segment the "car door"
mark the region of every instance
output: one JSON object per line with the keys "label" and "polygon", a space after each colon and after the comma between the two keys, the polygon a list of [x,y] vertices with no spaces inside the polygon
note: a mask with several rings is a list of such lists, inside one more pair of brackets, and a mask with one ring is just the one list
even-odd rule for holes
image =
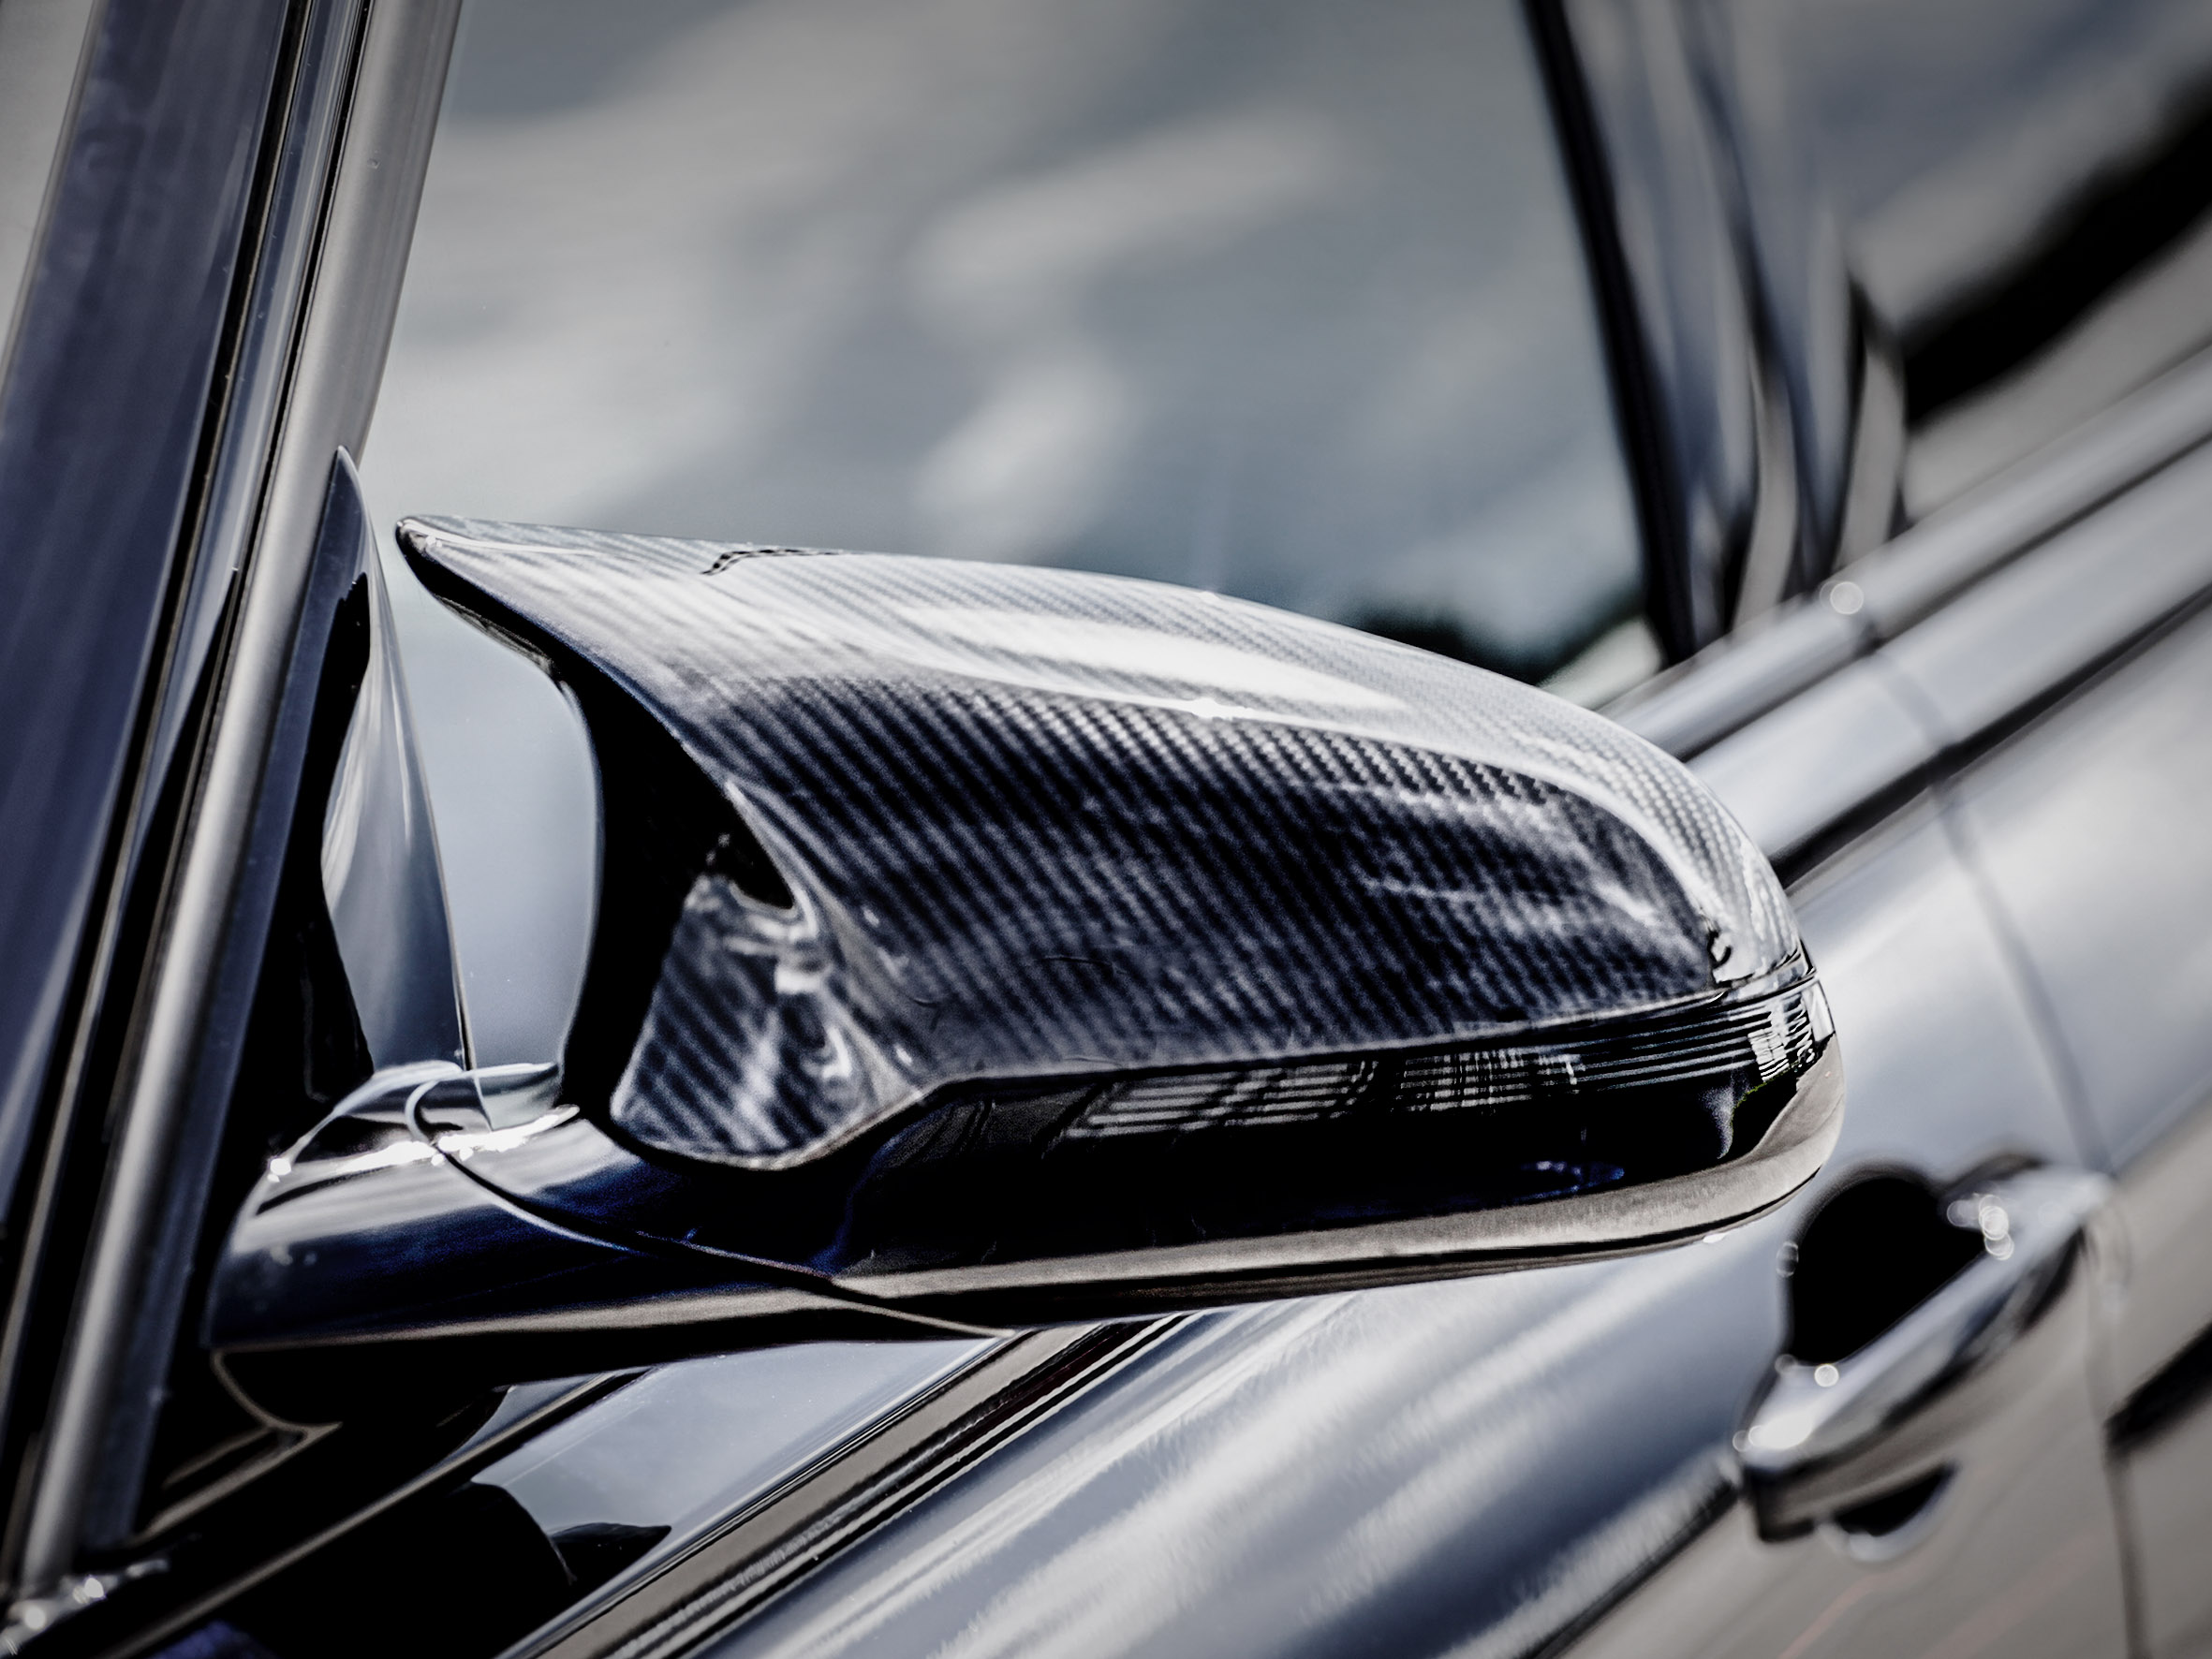
{"label": "car door", "polygon": [[[2203,1580],[2212,1436],[2205,1409],[2205,1330],[2212,1322],[2203,1217],[2212,1148],[2205,1104],[2212,1086],[2212,961],[2205,932],[2212,873],[2201,829],[2212,794],[2212,760],[2203,726],[2212,697],[2212,631],[2201,606],[2212,580],[2212,541],[2204,529],[2212,472],[2202,453],[2183,460],[2013,574],[2005,633],[2026,627],[2068,643],[2087,684],[1969,769],[1958,785],[1958,810],[1998,909],[2015,934],[2049,1020],[2053,1042],[2103,1162],[2117,1181],[2122,1259],[2103,1310],[2099,1378],[2136,1564],[2146,1651],[2160,1656],[2202,1652],[2212,1638],[2212,1601]],[[1964,641],[1955,672],[1916,662],[1916,683],[1955,733],[1974,729],[1984,688],[2005,674]]]}
{"label": "car door", "polygon": [[[1950,777],[1928,806],[1927,830],[1948,844],[1958,907],[1913,954],[1924,964],[1978,932],[2018,1015],[2010,1038],[2017,1064],[2035,1073],[2058,1156],[2120,1176],[2082,1279],[2069,1292],[2067,1346],[2015,1362],[2031,1373],[2014,1405],[1992,1410],[1975,1432],[2001,1468],[2032,1446],[2031,1461],[2072,1468],[2055,1494],[2006,1493],[1999,1502],[2028,1505],[2044,1529],[2039,1545],[1986,1564],[1988,1597],[1954,1633],[1960,1641],[2036,1642],[2080,1605],[2092,1527],[2111,1523],[2101,1487],[2108,1440],[2120,1460],[2145,1626],[2160,1651],[2183,1652],[2197,1611],[2185,1562],[2195,1558],[2189,1343],[2205,1319],[2184,1215],[2202,1211],[2190,1154],[2203,1070],[2197,1021],[2176,1010],[2205,1002],[2187,947],[2203,910],[2190,815],[2201,773],[2190,736],[2202,704],[2203,628],[2189,622],[2211,568],[2198,526],[2206,474],[2201,450],[2164,465],[2148,447],[2119,476],[2148,464],[2153,474],[1926,618],[1898,628],[1901,579],[1947,528],[1938,523],[1859,569],[1852,597],[1895,637],[1812,697],[1862,780],[1937,770]],[[1946,1587],[1972,1578],[1972,1564],[1913,1560],[1934,1538],[1896,1550],[1863,1543],[1865,1580],[1833,1584],[1778,1623],[1777,1561],[1739,1526],[1733,1551],[1720,1534],[1703,1541],[1601,1627],[1597,1651],[1640,1651],[1679,1627],[1688,1651],[1844,1651],[1858,1638],[1895,1652],[1934,1633],[1882,1631],[1877,1582],[1929,1570]],[[1812,781],[1738,737],[1705,753],[1707,775],[1738,782],[1744,807],[1773,845],[1812,832],[1778,786]],[[1923,1029],[1908,1063],[1944,1101],[1966,1099],[1974,1084],[1940,1076],[1950,1001],[1928,995],[1903,1020]],[[1819,941],[1835,876],[1821,878],[1800,900],[1809,940]],[[2204,404],[2205,364],[2146,398]],[[2066,1407],[2041,1420],[2024,1402],[2064,1377]],[[1890,971],[1873,980],[1880,995],[1916,996],[1911,978]],[[1952,524],[2002,503],[2002,485],[1981,493]],[[2124,1610],[2119,1578],[2101,1587],[2114,1618]],[[1961,1441],[1960,1497],[1973,1467],[1973,1445]],[[2163,920],[2174,942],[2137,961]],[[1927,913],[1914,902],[1892,913],[1907,927]],[[1806,728],[1805,764],[1822,767]],[[1958,982],[1939,967],[1930,984]]]}

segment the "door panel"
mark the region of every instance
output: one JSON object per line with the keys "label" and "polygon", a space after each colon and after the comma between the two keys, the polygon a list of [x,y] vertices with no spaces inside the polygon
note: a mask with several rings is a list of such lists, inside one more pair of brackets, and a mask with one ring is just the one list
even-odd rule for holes
{"label": "door panel", "polygon": [[2144,1641],[2151,1659],[2202,1659],[2212,1652],[2212,1573],[2206,1573],[2207,1540],[2212,1540],[2212,1415],[2200,1395],[2192,1409],[2137,1444],[2124,1463],[2123,1483],[2131,1537],[2143,1564],[2138,1576]]}
{"label": "door panel", "polygon": [[1577,1659],[1654,1659],[1659,1655],[1809,1659],[1828,1655],[1957,1655],[2000,1651],[2013,1659],[2072,1659],[2126,1652],[2120,1564],[2105,1492],[2101,1437],[2085,1376],[2092,1297],[2079,1276],[2061,1300],[2006,1358],[2004,1402],[1954,1443],[1955,1476],[1922,1510],[1887,1535],[1831,1520],[1794,1539],[1764,1541],[1748,1506],[1740,1505],[1576,1648]]}
{"label": "door panel", "polygon": [[[1885,1537],[1826,1520],[1800,1537],[1763,1541],[1750,1505],[1741,1504],[1602,1621],[1572,1652],[1596,1656],[1964,1654],[1988,1646],[2055,1659],[2126,1652],[2123,1574],[2103,1466],[2101,1429],[2087,1370],[2094,1282],[2077,1270],[2056,1305],[1969,1391],[1983,1410],[1946,1442],[1952,1482]],[[1802,930],[1827,983],[1844,1049],[1851,1100],[1842,1141],[1821,1184],[1827,1188],[1870,1168],[1905,1167],[1947,1182],[1991,1158],[2013,1152],[2060,1166],[2078,1160],[2075,1138],[1998,935],[1943,821],[1925,806],[1796,892]]]}
{"label": "door panel", "polygon": [[2050,998],[2054,1023],[2080,1072],[2087,1105],[2115,1169],[2125,1169],[2203,1098],[2212,1079],[2212,614],[2196,620],[1980,768],[1961,787],[1958,803],[1996,891]]}
{"label": "door panel", "polygon": [[[1729,1482],[1730,1439],[1785,1339],[1779,1249],[1820,1196],[1808,1191],[1776,1216],[1703,1244],[1647,1258],[1264,1307],[1199,1320],[997,1457],[906,1512],[720,1638],[718,1654],[1525,1652],[1571,1633],[1658,1564],[1675,1559],[1586,1638],[1610,1652],[1704,1652],[1703,1633],[1623,1622],[1656,1597],[1701,1598],[1710,1563],[1800,1634],[1841,1597],[1826,1652],[1933,1651],[1969,1620],[1997,1618],[2023,1577],[2062,1585],[2041,1654],[2124,1652],[2120,1573],[2094,1414],[2082,1378],[2082,1291],[2070,1292],[2015,1349],[2021,1386],[1957,1447],[1968,1473],[1944,1501],[1924,1545],[1886,1562],[1859,1560],[1819,1536],[1763,1546]],[[1945,1179],[2002,1152],[2073,1162],[2073,1138],[1994,932],[1938,817],[1925,809],[1888,830],[1803,897],[1803,921],[1837,1013],[1851,1095],[1842,1144],[1821,1190],[1854,1167],[1908,1165]]]}
{"label": "door panel", "polygon": [[1794,894],[1803,936],[1826,985],[1844,1048],[1849,1094],[1846,1126],[1826,1180],[1856,1165],[1895,1161],[1948,1182],[1987,1158],[2010,1152],[2061,1165],[2080,1161],[2077,1140],[2003,948],[1943,821],[1924,806],[1861,852],[1800,886]]}
{"label": "door panel", "polygon": [[[2181,1349],[2212,1328],[2212,1227],[2207,1226],[2207,1209],[2212,1206],[2212,1102],[2188,1111],[2180,1123],[2129,1166],[2118,1180],[2115,1212],[2120,1221],[2123,1275],[2110,1314],[2100,1357],[2099,1378],[2104,1400],[2113,1407],[2134,1399],[2175,1363]],[[2176,1396],[2160,1402],[2160,1416],[2171,1419],[2181,1401]],[[2207,1532],[2207,1555],[2212,1558],[2212,1532]]]}
{"label": "door panel", "polygon": [[2115,1442],[2137,1557],[2146,1637],[2155,1659],[2212,1651],[2212,1415],[2190,1379],[2190,1346],[2212,1321],[2212,615],[2200,615],[1981,766],[1962,785],[1959,802],[1996,895],[2049,1000],[2052,1018],[2120,1183],[2116,1213],[2125,1235],[2126,1279],[2107,1306],[2101,1372],[2107,1406],[2125,1407]]}

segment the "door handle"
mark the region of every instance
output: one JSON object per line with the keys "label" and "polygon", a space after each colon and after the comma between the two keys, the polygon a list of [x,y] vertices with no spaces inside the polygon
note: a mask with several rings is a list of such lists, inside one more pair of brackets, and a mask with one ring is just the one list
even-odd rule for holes
{"label": "door handle", "polygon": [[1810,1366],[1785,1356],[1736,1443],[1742,1467],[1759,1503],[1762,1530],[1772,1536],[1801,1529],[1813,1518],[1791,1490],[1849,1460],[1872,1461],[1845,1484],[1864,1490],[1907,1470],[1884,1470],[1875,1455],[1888,1433],[1979,1373],[2028,1329],[2060,1286],[2087,1224],[2110,1195],[2106,1178],[2074,1169],[2042,1167],[1970,1186],[1953,1196],[1946,1211],[1953,1224],[1981,1231],[1982,1253],[1881,1335],[1841,1360]]}

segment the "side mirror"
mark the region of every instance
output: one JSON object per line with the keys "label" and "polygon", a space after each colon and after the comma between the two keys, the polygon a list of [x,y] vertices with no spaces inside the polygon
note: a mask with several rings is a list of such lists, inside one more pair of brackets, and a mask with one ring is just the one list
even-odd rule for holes
{"label": "side mirror", "polygon": [[[566,1052],[533,1066],[465,1069],[442,1025],[267,1167],[219,1263],[204,1334],[238,1384],[281,1413],[329,1416],[335,1402],[412,1377],[505,1382],[821,1335],[928,1334],[1117,1316],[1647,1250],[1735,1223],[1777,1204],[1815,1174],[1839,1130],[1842,1077],[1824,1001],[1777,882],[1755,847],[1688,771],[1610,723],[1499,677],[1349,630],[1205,594],[1061,571],[415,520],[400,535],[426,584],[564,683],[583,709],[601,771],[602,874],[595,946]],[[449,1006],[452,957],[440,933],[412,962]]]}

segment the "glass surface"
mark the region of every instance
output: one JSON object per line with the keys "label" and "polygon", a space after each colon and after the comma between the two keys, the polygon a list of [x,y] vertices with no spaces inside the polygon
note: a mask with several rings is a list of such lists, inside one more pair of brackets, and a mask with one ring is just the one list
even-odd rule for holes
{"label": "glass surface", "polygon": [[617,7],[472,0],[432,164],[365,477],[380,515],[438,513],[792,544],[1069,565],[1198,585],[1399,634],[1532,678],[1551,673],[1636,607],[1640,564],[1576,234],[1520,8],[1505,0],[1250,5],[1221,0],[657,0]]}

